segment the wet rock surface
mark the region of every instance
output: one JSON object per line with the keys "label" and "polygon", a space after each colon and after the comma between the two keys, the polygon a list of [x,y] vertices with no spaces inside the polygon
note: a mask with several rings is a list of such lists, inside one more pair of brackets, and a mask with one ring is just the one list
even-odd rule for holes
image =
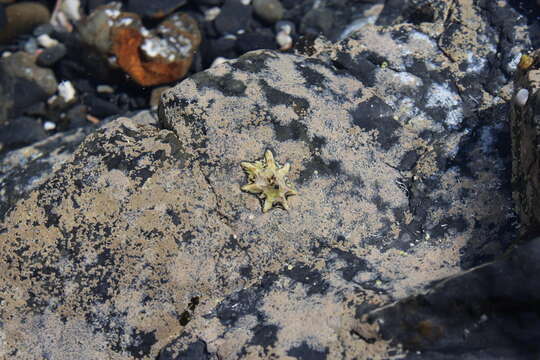
{"label": "wet rock surface", "polygon": [[[452,279],[464,278],[463,284],[477,287],[479,303],[486,307],[492,296],[507,296],[505,304],[526,293],[507,294],[503,285],[528,277],[529,270],[518,268],[520,253],[529,256],[525,264],[537,259],[536,241],[496,262],[516,239],[516,222],[510,190],[510,128],[506,118],[514,91],[511,82],[522,52],[530,46],[526,22],[506,2],[445,1],[420,22],[399,23],[393,13],[378,19],[382,25],[365,25],[336,45],[321,39],[303,42],[293,54],[259,50],[193,75],[162,95],[157,118],[148,113],[117,119],[89,135],[60,168],[38,178],[36,187],[27,187],[6,212],[0,228],[0,287],[4,295],[0,314],[6,357],[72,359],[74,353],[83,358],[152,359],[279,358],[316,359],[391,358],[416,355],[416,351],[464,356],[456,335],[464,327],[450,323],[440,336],[444,320],[434,307],[424,306],[421,311],[440,322],[414,328],[429,339],[415,348],[400,327],[384,328],[374,315],[397,314],[425,292],[436,294],[427,298],[441,310],[447,293],[466,302],[465,309],[474,304]],[[291,163],[288,178],[299,195],[288,198],[289,212],[277,207],[263,214],[258,196],[240,190],[248,180],[239,163],[257,161],[270,149],[280,165]],[[537,349],[524,337],[516,344],[507,339],[500,353],[492,349],[484,355],[510,355]],[[502,335],[489,330],[474,333],[465,345],[478,348],[485,337],[494,344]],[[497,316],[497,309],[486,309],[486,319],[511,325],[511,337],[517,334],[514,317]],[[486,322],[481,314],[460,318],[467,324]],[[500,278],[502,286],[491,293],[486,281]],[[409,4],[407,14],[425,13]],[[285,10],[294,9],[296,4],[282,0]],[[534,278],[523,290],[538,288]],[[412,323],[421,318],[411,309]],[[437,286],[430,283],[452,276]]]}

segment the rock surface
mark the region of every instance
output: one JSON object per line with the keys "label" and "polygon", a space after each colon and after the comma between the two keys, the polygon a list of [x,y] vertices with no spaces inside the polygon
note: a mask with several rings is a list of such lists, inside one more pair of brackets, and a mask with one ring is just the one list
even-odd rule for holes
{"label": "rock surface", "polygon": [[0,219],[3,219],[7,210],[32,190],[52,176],[55,171],[65,162],[70,158],[74,151],[89,133],[95,129],[87,127],[66,133],[60,133],[29,146],[3,154],[0,158]]}
{"label": "rock surface", "polygon": [[[190,77],[162,95],[158,121],[149,116],[117,119],[87,137],[69,161],[9,210],[0,228],[0,288],[3,295],[0,314],[5,355],[18,358],[155,359],[277,358],[318,359],[388,358],[404,355],[410,349],[378,334],[378,324],[366,322],[363,316],[376,308],[427,289],[429,282],[453,275],[501,255],[516,237],[509,179],[510,139],[506,117],[512,92],[511,78],[521,51],[529,45],[525,22],[503,1],[493,2],[441,1],[433,20],[393,25],[389,14],[384,26],[367,25],[335,47],[318,39],[293,55],[260,50]],[[256,161],[270,148],[279,164],[292,163],[288,177],[299,194],[289,198],[290,212],[277,208],[263,214],[257,196],[239,190],[247,179],[239,163]]]}
{"label": "rock surface", "polygon": [[540,100],[540,95],[538,91],[540,87],[540,52],[536,51],[532,56],[524,56],[520,64],[516,82],[516,93],[510,115],[512,126],[513,153],[514,157],[513,165],[513,176],[517,209],[520,216],[522,225],[521,232],[528,236],[540,235]]}
{"label": "rock surface", "polygon": [[[536,310],[540,301],[540,280],[537,275],[540,270],[540,238],[537,238],[516,249],[500,260],[483,265],[461,275],[447,279],[433,286],[428,293],[415,296],[370,313],[367,317],[368,323],[378,324],[382,338],[401,343],[407,349],[411,351],[407,359],[535,359],[540,353],[540,344],[536,341],[540,336],[540,316]],[[356,331],[358,335],[369,341],[376,341],[376,336],[365,331],[360,325]]]}

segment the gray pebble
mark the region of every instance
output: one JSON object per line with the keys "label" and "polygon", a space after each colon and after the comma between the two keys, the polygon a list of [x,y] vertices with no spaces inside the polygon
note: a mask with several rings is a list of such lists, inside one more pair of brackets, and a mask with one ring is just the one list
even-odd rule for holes
{"label": "gray pebble", "polygon": [[67,51],[65,46],[60,43],[60,44],[44,49],[42,53],[38,56],[36,61],[37,65],[45,67],[49,67],[53,65],[63,57],[65,56]]}
{"label": "gray pebble", "polygon": [[256,15],[263,20],[267,22],[272,24],[282,19],[284,14],[284,8],[279,0],[253,0],[253,8]]}
{"label": "gray pebble", "polygon": [[36,38],[37,37],[41,35],[49,35],[53,34],[54,30],[54,26],[49,23],[45,24],[40,25],[33,30],[33,34]]}
{"label": "gray pebble", "polygon": [[276,23],[274,27],[276,34],[281,32],[283,31],[289,35],[294,35],[296,32],[295,25],[293,22],[286,20],[281,20],[277,22]]}

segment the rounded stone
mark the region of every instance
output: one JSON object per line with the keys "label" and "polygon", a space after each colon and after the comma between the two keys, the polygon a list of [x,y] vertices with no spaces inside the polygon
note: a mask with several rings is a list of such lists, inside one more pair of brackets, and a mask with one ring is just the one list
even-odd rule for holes
{"label": "rounded stone", "polygon": [[53,65],[58,61],[65,56],[67,51],[66,47],[62,43],[54,46],[47,48],[37,57],[36,61],[37,65],[45,67],[49,67]]}
{"label": "rounded stone", "polygon": [[9,5],[5,9],[5,25],[0,33],[0,44],[8,43],[14,40],[17,36],[31,32],[35,28],[39,25],[47,23],[50,18],[50,13],[47,7],[40,3],[36,2],[21,2]]}
{"label": "rounded stone", "polygon": [[272,24],[282,19],[284,14],[284,10],[283,6],[279,0],[253,0],[253,8],[256,15],[264,21]]}

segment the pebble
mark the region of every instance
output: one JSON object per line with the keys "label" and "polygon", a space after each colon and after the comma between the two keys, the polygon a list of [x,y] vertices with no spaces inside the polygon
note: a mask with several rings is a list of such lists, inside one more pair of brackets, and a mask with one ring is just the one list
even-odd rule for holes
{"label": "pebble", "polygon": [[529,91],[527,89],[521,88],[517,93],[515,97],[516,104],[521,107],[525,106],[528,100],[529,95]]}
{"label": "pebble", "polygon": [[43,124],[43,126],[44,130],[49,131],[54,130],[56,128],[56,124],[54,122],[50,121],[45,121]]}
{"label": "pebble", "polygon": [[213,7],[208,9],[204,12],[205,20],[208,21],[212,21],[216,19],[219,14],[220,14],[221,10],[219,7]]}
{"label": "pebble", "polygon": [[292,47],[293,41],[293,40],[290,35],[286,32],[284,31],[280,31],[276,36],[276,41],[280,48],[280,50],[284,51],[289,49]]}
{"label": "pebble", "polygon": [[272,24],[282,19],[284,14],[284,10],[283,6],[279,0],[253,0],[253,8],[256,15],[260,18],[268,23]]}
{"label": "pebble", "polygon": [[295,25],[293,22],[286,20],[277,21],[274,27],[276,33],[283,32],[284,32],[289,35],[293,35],[296,33],[295,29]]}
{"label": "pebble", "polygon": [[222,8],[220,13],[214,21],[215,28],[221,35],[236,33],[238,30],[248,28],[251,21],[252,7],[243,5],[239,0],[227,0]]}
{"label": "pebble", "polygon": [[53,65],[65,56],[67,51],[66,47],[63,44],[59,43],[55,46],[47,48],[39,54],[36,60],[37,65],[45,67],[49,67]]}
{"label": "pebble", "polygon": [[275,39],[273,34],[270,30],[264,31],[268,29],[261,29],[257,32],[248,33],[238,36],[238,40],[235,46],[237,51],[242,54],[246,52],[261,49],[275,49],[277,48]]}
{"label": "pebble", "polygon": [[108,85],[98,85],[96,88],[96,90],[98,93],[113,94],[114,92],[114,88]]}
{"label": "pebble", "polygon": [[0,143],[3,150],[13,149],[22,147],[47,138],[47,134],[39,121],[29,117],[20,117],[11,121],[6,125],[0,127]]}
{"label": "pebble", "polygon": [[58,92],[60,97],[67,103],[68,103],[75,99],[76,92],[75,89],[70,81],[62,81],[58,86]]}
{"label": "pebble", "polygon": [[53,26],[49,23],[45,24],[43,24],[38,26],[33,30],[33,34],[35,37],[39,37],[41,35],[49,35],[53,34],[55,30]]}
{"label": "pebble", "polygon": [[[87,106],[89,115],[102,119],[107,117],[121,113],[121,109],[119,107],[112,103],[98,97],[90,94],[85,97],[84,102]],[[88,120],[88,114],[87,117]]]}
{"label": "pebble", "polygon": [[133,12],[139,15],[144,17],[157,18],[162,18],[172,13],[180,7],[184,6],[188,2],[185,0],[150,0],[152,1],[144,0],[128,0],[127,9],[128,12]]}
{"label": "pebble", "polygon": [[300,32],[304,35],[313,35],[317,36],[321,33],[328,38],[331,38],[332,31],[335,30],[334,24],[336,20],[334,14],[331,10],[323,8],[314,8],[309,11],[306,14],[302,19],[300,25]]}
{"label": "pebble", "polygon": [[0,44],[5,44],[14,40],[17,36],[29,33],[31,33],[33,29],[42,24],[48,23],[50,18],[50,13],[47,7],[40,3],[36,2],[22,2],[11,4],[5,7],[5,26],[0,31]]}
{"label": "pebble", "polygon": [[29,53],[30,54],[34,54],[38,50],[39,46],[36,39],[32,37],[25,42],[23,47],[25,52]]}
{"label": "pebble", "polygon": [[79,21],[81,17],[80,10],[80,0],[63,0],[61,5],[61,9],[68,19],[74,21],[74,22]]}
{"label": "pebble", "polygon": [[51,38],[48,34],[42,34],[37,37],[37,41],[39,45],[45,48],[49,48],[59,44],[59,42],[55,39]]}
{"label": "pebble", "polygon": [[87,118],[86,120],[87,111],[86,106],[85,106],[81,104],[74,106],[66,112],[66,119],[68,120],[70,129],[71,128],[76,128],[81,127],[87,124]]}
{"label": "pebble", "polygon": [[54,72],[50,69],[37,66],[35,62],[35,56],[21,51],[19,51],[6,58],[2,59],[1,65],[7,73],[15,77],[25,79],[30,86],[39,87],[45,94],[45,98],[39,100],[44,100],[49,96],[54,94],[57,90],[58,86]]}

